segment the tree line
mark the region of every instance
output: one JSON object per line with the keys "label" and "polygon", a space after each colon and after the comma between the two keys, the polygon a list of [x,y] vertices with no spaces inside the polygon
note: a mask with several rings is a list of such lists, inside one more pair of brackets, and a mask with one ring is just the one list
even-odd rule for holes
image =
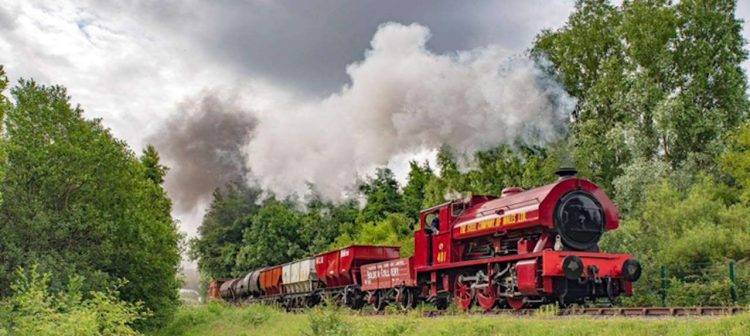
{"label": "tree line", "polygon": [[[189,243],[189,255],[197,261],[204,280],[240,275],[258,267],[283,263],[351,243],[399,244],[406,255],[413,253],[413,237],[419,209],[444,202],[448,193],[470,191],[476,194],[498,195],[507,186],[533,187],[555,180],[554,170],[572,160],[581,175],[603,186],[621,209],[622,229],[608,234],[601,244],[605,251],[635,254],[645,265],[643,278],[636,285],[636,296],[625,304],[660,304],[661,265],[668,269],[669,305],[706,305],[731,303],[726,265],[729,260],[737,260],[737,289],[741,303],[749,303],[750,277],[750,202],[750,126],[748,119],[747,78],[740,65],[747,57],[741,32],[743,23],[735,18],[736,0],[689,0],[676,3],[662,0],[632,0],[616,6],[602,0],[579,0],[563,28],[541,31],[528,53],[578,101],[569,126],[569,136],[541,147],[524,143],[504,144],[466,156],[444,147],[439,151],[435,168],[426,163],[412,162],[406,184],[400,185],[387,167],[358,183],[358,197],[336,204],[317,197],[311,185],[311,196],[278,199],[240,181],[218,189],[199,229],[200,236]],[[459,169],[459,162],[468,162],[469,169]]]}

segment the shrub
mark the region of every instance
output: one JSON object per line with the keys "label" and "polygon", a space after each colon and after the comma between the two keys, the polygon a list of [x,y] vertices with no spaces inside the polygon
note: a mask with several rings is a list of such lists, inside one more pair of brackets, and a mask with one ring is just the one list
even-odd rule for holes
{"label": "shrub", "polygon": [[118,299],[117,287],[102,292],[96,291],[85,295],[81,292],[83,277],[72,277],[66,289],[52,294],[49,289],[50,274],[39,274],[35,265],[28,273],[19,268],[17,280],[11,285],[12,295],[0,303],[0,335],[138,335],[139,333],[132,327],[135,322],[148,316],[141,303],[132,304]]}
{"label": "shrub", "polygon": [[310,311],[308,317],[310,324],[310,336],[344,336],[351,335],[353,330],[351,324],[345,321],[342,308],[330,304],[323,307],[318,307]]}

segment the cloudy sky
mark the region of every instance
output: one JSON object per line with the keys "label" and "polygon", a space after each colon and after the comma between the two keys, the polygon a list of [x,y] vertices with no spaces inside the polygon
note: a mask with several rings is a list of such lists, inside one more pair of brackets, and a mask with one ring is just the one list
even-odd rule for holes
{"label": "cloudy sky", "polygon": [[[379,26],[388,22],[417,23],[430,30],[425,49],[440,55],[493,46],[506,52],[520,52],[529,47],[533,38],[541,29],[560,27],[572,10],[573,0],[500,1],[401,1],[397,0],[319,1],[281,1],[263,0],[231,1],[122,1],[107,4],[103,1],[18,1],[0,0],[0,60],[11,79],[32,78],[43,83],[65,85],[76,103],[83,105],[87,117],[98,117],[116,136],[125,139],[138,153],[146,143],[155,143],[183,159],[217,149],[231,151],[227,138],[211,139],[210,135],[220,131],[233,134],[232,139],[246,136],[243,130],[254,127],[256,119],[246,117],[241,111],[267,111],[276,106],[293,106],[323,99],[340,91],[352,78],[347,71],[349,65],[364,59]],[[181,168],[188,180],[172,181],[168,188],[177,201],[175,215],[183,221],[183,231],[194,235],[206,200],[195,196],[231,175],[243,172],[230,170],[239,158],[227,153],[211,164],[229,168],[213,173],[197,161],[192,169]],[[750,18],[750,1],[740,1],[737,17]],[[190,135],[174,138],[166,135],[176,129],[190,131]],[[179,192],[191,180],[198,189],[191,194]],[[216,117],[227,110],[236,111],[231,118]],[[201,120],[200,125],[185,123],[185,119]],[[165,157],[168,164],[174,165],[175,158]],[[194,134],[206,134],[206,138],[197,139]],[[750,29],[745,27],[745,36],[750,36]]]}

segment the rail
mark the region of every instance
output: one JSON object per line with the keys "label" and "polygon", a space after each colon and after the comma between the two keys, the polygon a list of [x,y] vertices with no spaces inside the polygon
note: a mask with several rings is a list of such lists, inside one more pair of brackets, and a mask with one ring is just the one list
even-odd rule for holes
{"label": "rail", "polygon": [[[466,313],[443,310],[434,310],[421,312],[424,317],[459,316],[467,315],[476,316],[533,316],[537,315],[548,316],[586,316],[609,317],[676,317],[699,316],[724,316],[740,314],[749,311],[744,307],[627,307],[607,307],[603,308],[573,308],[550,311],[535,309],[526,309],[516,310],[508,309],[494,310],[486,312],[474,311]],[[353,314],[365,316],[374,316],[390,314],[405,314],[409,312],[397,311],[394,313],[364,309],[366,310],[351,311]],[[306,309],[298,308],[288,310],[292,313],[301,313],[306,311]]]}

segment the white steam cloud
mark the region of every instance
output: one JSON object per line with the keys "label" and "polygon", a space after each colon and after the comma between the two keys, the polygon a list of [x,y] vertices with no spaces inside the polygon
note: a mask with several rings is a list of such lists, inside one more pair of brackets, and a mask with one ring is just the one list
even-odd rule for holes
{"label": "white steam cloud", "polygon": [[534,141],[549,141],[559,136],[575,104],[559,85],[549,79],[536,63],[527,57],[515,56],[499,47],[493,46],[445,55],[434,54],[425,48],[431,32],[425,27],[417,24],[405,25],[389,23],[380,26],[363,61],[352,64],[346,69],[352,83],[329,97],[285,110],[261,115],[252,139],[245,148],[253,179],[262,187],[281,196],[307,193],[310,182],[325,196],[337,200],[356,178],[371,171],[373,167],[386,164],[395,156],[438,148],[444,144],[464,153],[515,141],[519,137]]}

